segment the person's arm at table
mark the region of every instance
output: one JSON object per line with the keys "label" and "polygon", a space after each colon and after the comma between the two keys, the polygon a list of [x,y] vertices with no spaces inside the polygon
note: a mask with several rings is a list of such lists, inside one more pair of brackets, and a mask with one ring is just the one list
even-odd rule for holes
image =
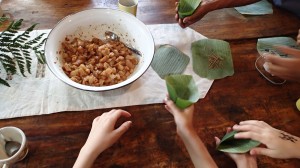
{"label": "person's arm at table", "polygon": [[287,47],[283,46],[276,46],[276,49],[284,53],[288,54],[292,57],[286,58],[285,58],[274,55],[267,53],[264,54],[264,58],[266,62],[264,65],[266,71],[275,76],[277,76],[283,79],[295,81],[300,82],[300,50]]}
{"label": "person's arm at table", "polygon": [[[236,163],[237,168],[257,168],[257,163],[256,156],[253,156],[248,153],[241,154],[237,153],[224,153],[228,156]],[[215,137],[216,145],[218,146],[220,144],[221,140],[217,137]],[[232,130],[233,129],[229,127],[228,129],[227,127],[227,133],[231,132]]]}
{"label": "person's arm at table", "polygon": [[181,110],[177,108],[173,101],[168,98],[167,97],[164,101],[166,105],[165,104],[165,108],[174,116],[174,118],[177,128],[177,134],[179,135],[183,142],[190,156],[193,163],[196,168],[203,168],[201,167],[212,168],[217,167],[216,163],[214,161],[203,143],[197,134],[193,126],[193,117],[194,105],[192,105],[185,109]]}
{"label": "person's arm at table", "polygon": [[201,4],[192,15],[184,18],[183,19],[179,18],[178,11],[178,2],[176,2],[176,13],[175,18],[179,24],[182,28],[185,28],[194,23],[198,21],[203,18],[206,14],[212,11],[219,9],[235,7],[247,5],[253,3],[260,1],[258,0],[202,0]]}
{"label": "person's arm at table", "polygon": [[252,139],[260,142],[267,147],[256,147],[250,150],[250,155],[263,155],[268,156],[274,158],[283,159],[296,158],[300,159],[300,138],[280,130],[274,128],[262,121],[253,120],[243,121],[237,125],[233,126],[233,130],[238,131],[235,135],[235,139]]}
{"label": "person's arm at table", "polygon": [[78,157],[73,167],[74,168],[87,168],[92,167],[93,164],[98,155],[111,146],[128,130],[132,122],[128,121],[124,122],[121,126],[115,129],[115,125],[118,119],[123,116],[124,117],[129,117],[132,115],[131,114],[123,110],[112,110],[109,112],[103,113],[102,115],[97,117],[94,119],[90,133],[84,145],[81,149]]}

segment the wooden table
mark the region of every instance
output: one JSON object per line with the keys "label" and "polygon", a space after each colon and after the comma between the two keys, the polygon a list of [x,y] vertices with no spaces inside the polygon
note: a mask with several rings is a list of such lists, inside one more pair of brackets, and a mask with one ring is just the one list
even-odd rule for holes
{"label": "wooden table", "polygon": [[[229,41],[231,46],[235,71],[234,76],[215,81],[206,97],[197,102],[194,120],[195,128],[211,154],[220,167],[235,167],[233,161],[223,153],[215,150],[214,136],[223,137],[226,128],[242,120],[255,119],[265,121],[276,128],[284,130],[300,137],[300,114],[295,105],[296,100],[300,97],[299,83],[289,82],[280,86],[272,85],[261,76],[254,67],[254,63],[257,56],[256,45],[257,38],[273,36],[288,36],[295,37],[300,25],[300,20],[288,12],[275,8],[273,15],[259,16],[242,16],[233,9],[225,9],[212,12],[190,27],[209,38],[223,39]],[[181,140],[177,135],[173,117],[164,109],[163,104],[155,104],[126,107],[122,108],[132,113],[133,126],[117,143],[100,155],[93,167],[110,167],[114,168],[129,167],[194,167]],[[21,128],[27,135],[30,151],[27,157],[12,167],[71,167],[88,135],[92,121],[95,117],[111,109],[101,109],[89,111],[65,112],[48,115],[25,117],[10,119],[0,120],[0,127],[11,125]],[[46,29],[53,28],[58,21],[69,14],[83,10],[98,7],[109,7],[116,8],[117,0],[111,0],[73,1],[63,0],[3,0],[1,7],[15,19],[24,18],[26,27],[31,24],[37,22],[40,29]],[[174,16],[174,0],[140,0],[137,17],[146,24],[175,23]],[[274,159],[262,156],[257,159],[260,168],[287,168],[299,167],[300,161],[295,159],[285,160]]]}

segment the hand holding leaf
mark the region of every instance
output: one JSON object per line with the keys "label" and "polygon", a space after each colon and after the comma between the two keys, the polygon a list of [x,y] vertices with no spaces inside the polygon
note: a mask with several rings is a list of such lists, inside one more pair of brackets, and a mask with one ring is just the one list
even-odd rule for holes
{"label": "hand holding leaf", "polygon": [[289,158],[300,158],[300,138],[280,130],[274,128],[262,121],[252,120],[242,121],[239,125],[235,125],[232,129],[239,132],[235,134],[234,138],[239,139],[251,139],[260,142],[267,147],[257,147],[250,150],[250,155],[265,155],[274,158],[286,159]]}

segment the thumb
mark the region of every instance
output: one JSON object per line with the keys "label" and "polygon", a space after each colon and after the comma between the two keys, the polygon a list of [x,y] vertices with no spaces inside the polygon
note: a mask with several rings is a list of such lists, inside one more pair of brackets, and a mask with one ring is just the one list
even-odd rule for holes
{"label": "thumb", "polygon": [[218,137],[214,137],[216,145],[217,147],[219,145],[221,141]]}
{"label": "thumb", "polygon": [[166,98],[165,103],[167,106],[167,110],[173,114],[174,116],[174,113],[178,113],[179,110],[173,101],[169,99],[167,99]]}
{"label": "thumb", "polygon": [[130,127],[132,123],[132,121],[127,121],[125,122],[115,130],[116,133],[118,137],[119,137],[125,133]]}
{"label": "thumb", "polygon": [[258,148],[254,148],[250,150],[250,155],[263,155],[267,156],[272,157],[272,154],[273,156],[272,150],[266,148],[256,147]]}

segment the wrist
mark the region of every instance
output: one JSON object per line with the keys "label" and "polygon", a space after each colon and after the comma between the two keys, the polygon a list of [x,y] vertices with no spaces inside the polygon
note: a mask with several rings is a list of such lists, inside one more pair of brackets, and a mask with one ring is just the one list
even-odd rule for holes
{"label": "wrist", "polygon": [[80,155],[82,155],[92,160],[95,160],[102,151],[98,151],[98,150],[92,148],[85,145],[81,148],[79,156]]}
{"label": "wrist", "polygon": [[237,160],[235,160],[235,162],[237,166],[237,168],[257,168],[257,161],[255,157],[249,157],[245,156],[245,158]]}
{"label": "wrist", "polygon": [[187,126],[183,127],[178,127],[177,130],[177,134],[182,138],[188,137],[192,136],[196,134],[197,136],[197,134],[193,127],[191,126]]}

